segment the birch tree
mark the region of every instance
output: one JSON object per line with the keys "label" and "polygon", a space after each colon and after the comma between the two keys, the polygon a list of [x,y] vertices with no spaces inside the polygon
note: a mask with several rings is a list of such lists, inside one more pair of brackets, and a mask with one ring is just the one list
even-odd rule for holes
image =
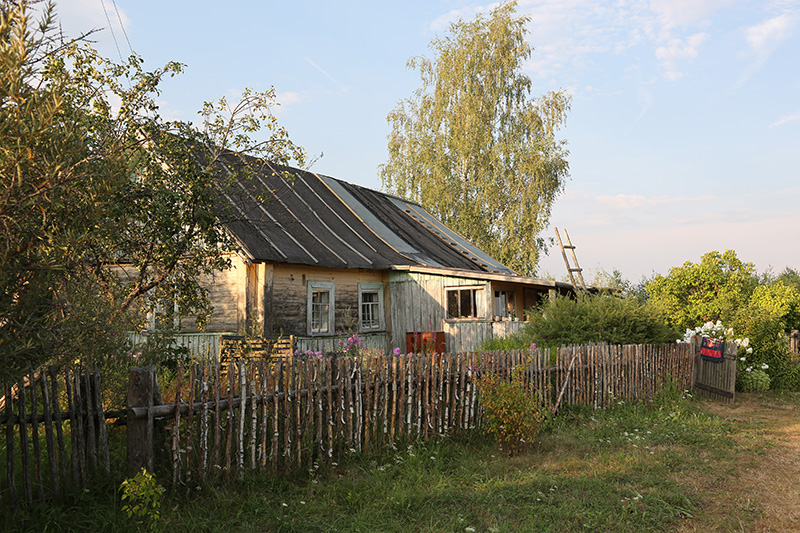
{"label": "birch tree", "polygon": [[527,17],[516,15],[516,2],[510,2],[472,20],[453,23],[445,36],[434,39],[430,45],[434,57],[416,57],[409,60],[408,67],[419,71],[422,85],[410,98],[402,100],[387,118],[391,130],[388,139],[388,160],[380,169],[384,189],[421,205],[486,252],[520,273],[532,275],[545,244],[539,234],[547,225],[553,203],[564,187],[568,172],[566,141],[556,138],[570,105],[570,96],[563,91],[552,91],[532,98],[532,81],[522,70],[532,51],[527,39]]}

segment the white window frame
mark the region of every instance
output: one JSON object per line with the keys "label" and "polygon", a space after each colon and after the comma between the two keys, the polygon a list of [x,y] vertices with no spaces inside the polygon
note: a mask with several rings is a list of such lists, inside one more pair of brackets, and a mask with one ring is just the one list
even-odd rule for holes
{"label": "white window frame", "polygon": [[[309,336],[314,336],[333,335],[335,331],[335,283],[323,281],[307,281],[307,328]],[[328,329],[324,330],[314,330],[313,325],[313,295],[315,291],[329,291],[328,314]]]}
{"label": "white window frame", "polygon": [[[486,308],[486,285],[465,285],[463,286],[453,286],[445,287],[445,308],[447,320],[477,320],[485,318]],[[452,292],[459,291],[459,314],[461,307],[461,291],[468,291],[474,291],[474,297],[473,301],[474,309],[474,316],[453,316],[450,314],[449,295]]]}
{"label": "white window frame", "polygon": [[[384,286],[383,283],[358,283],[358,303],[359,325],[359,332],[373,332],[385,330]],[[363,295],[366,293],[377,293],[377,302],[370,302],[370,304],[377,304],[377,312],[378,324],[370,327],[365,327],[364,322],[364,307]]]}

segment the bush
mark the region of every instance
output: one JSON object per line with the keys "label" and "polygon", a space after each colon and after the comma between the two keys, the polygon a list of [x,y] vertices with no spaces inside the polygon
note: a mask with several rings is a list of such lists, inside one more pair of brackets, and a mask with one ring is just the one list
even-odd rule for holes
{"label": "bush", "polygon": [[536,341],[537,345],[554,346],[603,342],[614,344],[661,344],[673,342],[678,338],[678,331],[669,325],[664,314],[660,308],[649,302],[641,303],[631,298],[623,298],[605,294],[586,296],[576,300],[564,298],[551,299],[539,308],[531,313],[530,319],[520,336],[529,344]]}
{"label": "bush", "polygon": [[540,430],[545,419],[545,412],[538,395],[526,386],[522,378],[526,366],[524,362],[513,369],[511,381],[485,368],[477,383],[481,402],[484,409],[486,420],[486,429],[511,456],[515,455],[529,444]]}
{"label": "bush", "polygon": [[[770,378],[772,388],[787,390],[800,390],[800,367],[791,360],[791,354],[782,319],[756,305],[748,305],[738,312],[735,325],[736,331],[749,337],[753,353],[748,355],[745,362],[747,366],[756,369],[766,370]],[[737,378],[742,375],[741,370]]]}
{"label": "bush", "polygon": [[738,388],[743,392],[764,392],[770,389],[770,378],[765,371],[757,369],[749,372],[741,372],[737,374],[737,379],[736,383]]}

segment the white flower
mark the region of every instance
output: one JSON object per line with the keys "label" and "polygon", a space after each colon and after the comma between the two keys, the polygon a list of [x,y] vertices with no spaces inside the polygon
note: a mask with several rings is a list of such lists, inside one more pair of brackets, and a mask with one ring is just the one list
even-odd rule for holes
{"label": "white flower", "polygon": [[752,367],[747,367],[746,370],[746,372],[750,372],[752,371]]}
{"label": "white flower", "polygon": [[751,354],[753,353],[753,349],[751,348],[747,348],[746,351],[747,354]]}
{"label": "white flower", "polygon": [[740,357],[741,362],[742,361],[744,361],[747,359],[744,357]]}
{"label": "white flower", "polygon": [[769,365],[767,363],[763,363],[761,366],[762,369],[765,370],[769,368]]}
{"label": "white flower", "polygon": [[465,528],[466,533],[467,532],[474,532],[477,530],[473,527],[469,526]]}

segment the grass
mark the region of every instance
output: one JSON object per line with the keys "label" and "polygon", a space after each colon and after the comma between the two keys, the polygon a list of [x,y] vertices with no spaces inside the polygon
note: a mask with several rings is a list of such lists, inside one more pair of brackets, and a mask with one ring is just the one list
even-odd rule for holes
{"label": "grass", "polygon": [[[565,410],[541,433],[527,452],[510,459],[487,437],[477,434],[400,445],[378,456],[353,456],[345,462],[322,466],[292,478],[255,476],[222,485],[174,491],[162,503],[161,531],[384,531],[389,532],[452,531],[668,531],[700,519],[709,520],[710,488],[734,480],[740,469],[754,465],[759,455],[768,452],[760,441],[756,424],[723,419],[708,413],[699,402],[671,394],[648,404],[621,404],[604,412],[587,409]],[[120,510],[119,493],[111,483],[99,483],[62,505],[4,514],[0,523],[8,531],[137,531],[136,526]],[[712,521],[716,530],[738,530],[741,524],[749,524],[759,517],[759,510],[750,504],[730,509]]]}

